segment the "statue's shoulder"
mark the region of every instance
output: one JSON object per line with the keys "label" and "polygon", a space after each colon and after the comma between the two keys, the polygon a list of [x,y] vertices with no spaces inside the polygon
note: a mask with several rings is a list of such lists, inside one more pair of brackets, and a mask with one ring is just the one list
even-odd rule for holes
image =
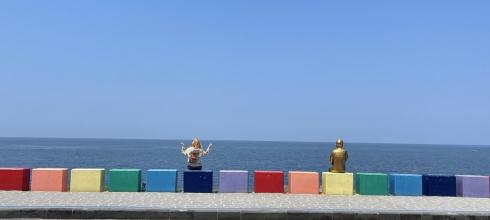
{"label": "statue's shoulder", "polygon": [[338,153],[346,153],[347,151],[345,149],[341,148],[337,148],[333,150],[333,152]]}

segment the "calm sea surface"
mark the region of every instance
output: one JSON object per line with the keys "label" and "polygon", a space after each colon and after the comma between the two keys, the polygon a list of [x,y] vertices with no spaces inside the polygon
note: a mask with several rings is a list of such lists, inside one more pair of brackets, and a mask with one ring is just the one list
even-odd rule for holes
{"label": "calm sea surface", "polygon": [[[74,139],[28,138],[0,138],[0,167],[32,167],[101,168],[137,168],[145,170],[152,168],[173,168],[181,170],[185,169],[186,158],[180,154],[180,140],[139,140],[117,139]],[[429,173],[444,174],[475,174],[490,175],[490,146],[426,145],[390,144],[375,144],[353,143],[345,142],[345,148],[349,151],[348,171],[357,172],[408,173],[425,174]],[[314,171],[320,172],[329,169],[328,158],[330,150],[334,147],[334,143],[278,142],[230,141],[212,141],[214,147],[208,156],[203,159],[204,168],[216,171],[225,169],[256,170],[279,170],[286,171],[291,170]],[[203,141],[203,146],[207,146],[208,141]],[[184,140],[187,146],[191,140]]]}

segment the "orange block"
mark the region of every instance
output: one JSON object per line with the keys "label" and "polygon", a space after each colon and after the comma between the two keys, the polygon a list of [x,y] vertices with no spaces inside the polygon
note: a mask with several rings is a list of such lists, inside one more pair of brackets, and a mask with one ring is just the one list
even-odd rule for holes
{"label": "orange block", "polygon": [[67,172],[68,172],[66,168],[37,168],[32,170],[31,191],[48,191],[67,192]]}
{"label": "orange block", "polygon": [[319,173],[315,172],[290,171],[289,173],[288,171],[288,181],[289,179],[288,188],[288,192],[294,194],[318,194],[319,192]]}

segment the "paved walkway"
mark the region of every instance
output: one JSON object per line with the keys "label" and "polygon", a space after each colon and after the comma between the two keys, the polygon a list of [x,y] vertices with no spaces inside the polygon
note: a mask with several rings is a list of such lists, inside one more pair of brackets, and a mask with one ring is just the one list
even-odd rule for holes
{"label": "paved walkway", "polygon": [[320,213],[324,212],[367,213],[390,213],[407,214],[411,213],[437,215],[481,215],[490,216],[490,198],[466,198],[444,197],[406,197],[384,196],[335,196],[313,195],[271,194],[218,194],[214,193],[206,194],[174,193],[86,193],[22,192],[0,192],[0,210],[48,208],[58,208],[108,210],[195,210],[203,210],[226,211],[241,210],[286,211],[313,212]]}

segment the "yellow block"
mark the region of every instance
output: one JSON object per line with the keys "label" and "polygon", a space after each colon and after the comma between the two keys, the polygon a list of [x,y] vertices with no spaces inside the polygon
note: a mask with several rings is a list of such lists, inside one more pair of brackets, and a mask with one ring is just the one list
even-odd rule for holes
{"label": "yellow block", "polygon": [[104,169],[97,168],[91,169],[85,169],[80,168],[76,169],[72,169],[71,171],[70,192],[100,192],[104,191]]}
{"label": "yellow block", "polygon": [[323,172],[322,175],[322,193],[328,195],[353,195],[353,173],[339,173]]}

